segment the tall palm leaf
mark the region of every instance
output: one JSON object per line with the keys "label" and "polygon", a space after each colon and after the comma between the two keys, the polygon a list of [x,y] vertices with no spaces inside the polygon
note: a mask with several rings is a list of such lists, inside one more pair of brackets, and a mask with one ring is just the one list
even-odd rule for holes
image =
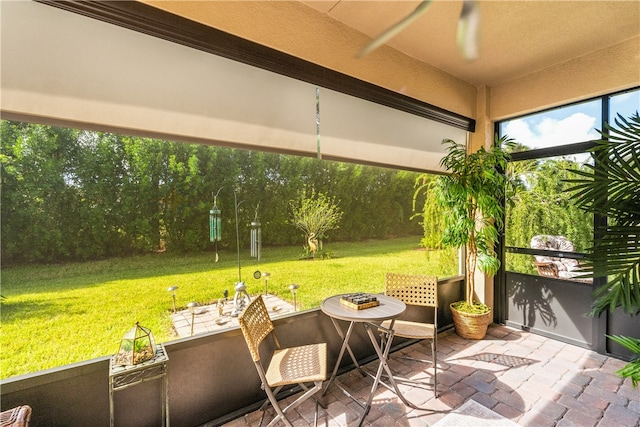
{"label": "tall palm leaf", "polygon": [[[608,225],[599,230],[601,237],[596,240],[592,254],[587,258],[586,269],[595,277],[609,275],[609,282],[595,291],[592,314],[598,314],[608,309],[612,312],[620,306],[629,315],[640,314],[640,118],[637,112],[627,119],[619,115],[615,120],[615,127],[606,124],[606,130],[601,132],[602,138],[591,151],[598,164],[589,167],[590,171],[571,171],[582,178],[569,181],[576,184],[567,191],[574,191],[573,197],[580,208],[608,218]],[[610,339],[630,350],[635,354],[627,365],[616,373],[624,378],[631,378],[633,387],[637,387],[640,380],[640,339],[621,336],[609,336]]]}
{"label": "tall palm leaf", "polygon": [[627,377],[631,378],[633,388],[637,387],[640,382],[640,339],[622,336],[607,336],[607,337],[622,346],[633,352],[636,355],[632,357],[631,362],[624,367],[617,371],[617,374],[623,377]]}
{"label": "tall palm leaf", "polygon": [[608,218],[608,225],[598,230],[600,237],[596,241],[591,254],[585,264],[585,269],[595,277],[608,275],[610,279],[606,286],[599,288],[595,293],[596,298],[593,304],[593,314],[598,314],[607,309],[613,311],[619,306],[628,314],[638,314],[640,310],[640,117],[637,112],[629,118],[625,118],[620,115],[615,119],[615,127],[606,123],[606,129],[600,132],[602,137],[591,151],[593,156],[601,162],[596,166],[587,165],[588,170],[581,170],[570,171],[581,177],[567,181],[574,184],[569,190],[578,206],[586,211]]}

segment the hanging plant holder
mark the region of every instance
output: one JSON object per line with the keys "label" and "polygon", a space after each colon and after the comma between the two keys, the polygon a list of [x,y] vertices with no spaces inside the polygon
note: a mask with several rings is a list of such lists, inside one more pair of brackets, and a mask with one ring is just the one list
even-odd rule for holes
{"label": "hanging plant holder", "polygon": [[137,321],[135,326],[123,335],[118,353],[115,355],[114,362],[117,365],[136,365],[154,358],[156,353],[156,345],[150,329],[143,327]]}

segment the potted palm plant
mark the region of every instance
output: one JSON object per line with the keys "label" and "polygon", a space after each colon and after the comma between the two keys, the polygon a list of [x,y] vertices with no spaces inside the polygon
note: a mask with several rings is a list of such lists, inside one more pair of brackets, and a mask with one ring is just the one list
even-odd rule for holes
{"label": "potted palm plant", "polygon": [[449,247],[465,247],[466,285],[465,300],[452,303],[450,306],[456,331],[460,336],[471,339],[484,339],[488,325],[492,322],[492,313],[490,307],[475,300],[475,267],[487,275],[495,275],[500,267],[500,261],[494,249],[499,233],[503,226],[504,204],[508,179],[503,172],[511,155],[504,149],[514,145],[514,141],[507,137],[500,138],[496,137],[495,144],[488,151],[484,147],[474,153],[468,154],[465,145],[459,144],[451,140],[444,140],[443,144],[447,145],[447,155],[441,160],[441,164],[450,173],[436,178],[434,189],[437,202],[442,210],[444,221],[442,236],[443,245]]}

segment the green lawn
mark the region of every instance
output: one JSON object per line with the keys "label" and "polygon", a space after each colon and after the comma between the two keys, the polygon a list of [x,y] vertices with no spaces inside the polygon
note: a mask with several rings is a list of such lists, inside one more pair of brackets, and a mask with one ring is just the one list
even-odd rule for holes
{"label": "green lawn", "polygon": [[[138,321],[152,330],[156,341],[165,342],[175,338],[171,332],[170,312],[172,303],[167,288],[174,285],[179,287],[176,296],[178,307],[185,307],[191,300],[206,304],[217,300],[227,288],[232,297],[238,277],[237,252],[221,252],[219,262],[215,263],[213,253],[182,256],[163,254],[72,264],[7,268],[1,270],[2,292],[0,335],[0,377],[5,378],[111,354],[117,351],[121,336]],[[379,292],[383,291],[384,273],[390,271],[423,274],[436,274],[440,277],[454,276],[458,270],[456,252],[451,250],[428,252],[418,248],[419,237],[352,243],[331,243],[324,246],[333,257],[325,260],[299,260],[303,247],[264,248],[261,263],[241,253],[241,277],[246,282],[248,292],[253,295],[264,291],[264,280],[253,279],[253,271],[270,272],[269,292],[291,301],[290,284],[297,283],[300,287],[297,298],[300,309],[316,308],[325,296],[345,292]]]}

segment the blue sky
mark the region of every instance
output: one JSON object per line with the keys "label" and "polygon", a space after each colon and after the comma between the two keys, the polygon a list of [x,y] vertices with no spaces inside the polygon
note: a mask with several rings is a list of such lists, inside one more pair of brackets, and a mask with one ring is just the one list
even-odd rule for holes
{"label": "blue sky", "polygon": [[[501,134],[505,134],[532,149],[550,147],[569,143],[586,141],[600,138],[596,130],[601,128],[600,118],[601,114],[601,101],[596,100],[547,111],[508,121],[501,126]],[[624,117],[628,117],[640,109],[640,90],[633,91],[612,97],[611,108],[613,113],[621,113]]]}

